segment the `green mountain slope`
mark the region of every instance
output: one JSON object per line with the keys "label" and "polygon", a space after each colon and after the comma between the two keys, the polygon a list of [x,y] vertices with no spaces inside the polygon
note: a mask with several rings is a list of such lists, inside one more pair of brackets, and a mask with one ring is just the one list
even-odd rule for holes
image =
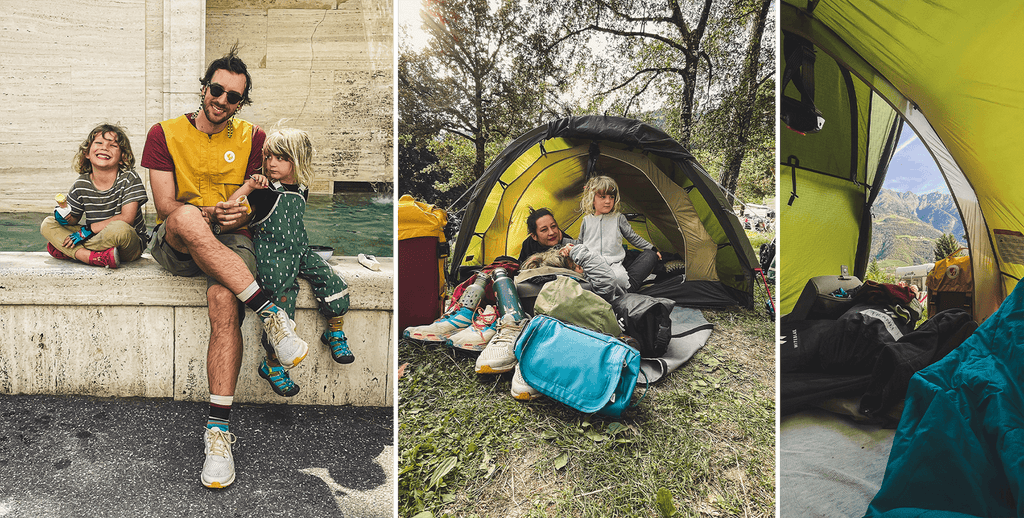
{"label": "green mountain slope", "polygon": [[873,219],[871,257],[889,264],[912,265],[934,261],[933,250],[935,240],[944,233],[953,233],[962,243],[963,227],[951,196],[947,194],[933,193],[918,195],[911,192],[901,193],[886,189],[882,189],[872,209]]}

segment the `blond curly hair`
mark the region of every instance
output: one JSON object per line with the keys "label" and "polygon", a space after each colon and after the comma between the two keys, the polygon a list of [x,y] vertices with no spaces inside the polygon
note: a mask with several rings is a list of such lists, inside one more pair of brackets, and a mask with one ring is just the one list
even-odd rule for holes
{"label": "blond curly hair", "polygon": [[612,212],[619,212],[620,202],[619,190],[615,180],[607,176],[601,175],[592,178],[585,184],[580,206],[583,213],[587,215],[591,215],[595,214],[594,203],[594,198],[597,193],[614,196],[615,201]]}

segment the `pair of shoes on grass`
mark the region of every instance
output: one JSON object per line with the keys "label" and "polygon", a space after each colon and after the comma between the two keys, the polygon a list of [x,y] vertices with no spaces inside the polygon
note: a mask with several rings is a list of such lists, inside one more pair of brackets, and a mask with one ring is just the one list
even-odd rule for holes
{"label": "pair of shoes on grass", "polygon": [[516,322],[511,315],[504,315],[499,321],[496,332],[477,359],[476,364],[476,373],[481,374],[497,374],[506,373],[514,370],[511,386],[511,394],[515,399],[527,401],[542,397],[540,393],[526,383],[522,376],[520,366],[515,356],[515,343],[530,319],[526,318]]}

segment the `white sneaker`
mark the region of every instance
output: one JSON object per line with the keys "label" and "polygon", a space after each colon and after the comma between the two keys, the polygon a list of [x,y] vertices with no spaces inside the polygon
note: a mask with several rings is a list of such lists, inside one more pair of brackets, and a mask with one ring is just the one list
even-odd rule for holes
{"label": "white sneaker", "polygon": [[222,488],[231,484],[235,479],[235,474],[231,446],[237,439],[232,433],[223,431],[218,428],[207,428],[204,435],[205,451],[206,457],[201,476],[201,481],[204,486],[211,488]]}
{"label": "white sneaker", "polygon": [[448,338],[459,331],[469,327],[473,321],[473,309],[458,306],[457,302],[455,307],[431,324],[420,326],[409,327],[404,332],[404,337],[427,342],[436,342],[445,343]]}
{"label": "white sneaker", "polygon": [[512,371],[517,362],[514,352],[516,341],[529,319],[525,317],[517,323],[509,313],[501,317],[497,327],[497,331],[478,358],[476,362],[476,373],[481,374],[498,374]]}
{"label": "white sneaker", "polygon": [[308,344],[294,333],[295,324],[287,315],[283,309],[278,308],[277,311],[272,311],[263,319],[265,331],[270,342],[281,365],[287,369],[292,368],[305,358],[308,352]]}
{"label": "white sneaker", "polygon": [[357,257],[358,262],[365,267],[373,271],[380,271],[380,264],[373,254],[371,255],[359,253]]}
{"label": "white sneaker", "polygon": [[543,395],[526,383],[521,373],[520,365],[516,363],[515,370],[511,385],[511,394],[516,400],[528,401],[541,397]]}
{"label": "white sneaker", "polygon": [[457,332],[446,340],[446,346],[477,352],[482,351],[497,331],[497,322],[498,316],[497,311],[494,306],[489,305],[481,311],[476,316],[471,326]]}

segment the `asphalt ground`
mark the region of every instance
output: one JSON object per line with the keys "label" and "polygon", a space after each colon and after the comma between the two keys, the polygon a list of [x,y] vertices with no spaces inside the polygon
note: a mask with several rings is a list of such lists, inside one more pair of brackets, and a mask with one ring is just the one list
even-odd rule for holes
{"label": "asphalt ground", "polygon": [[231,431],[238,437],[233,449],[237,480],[225,489],[207,489],[199,481],[204,459],[202,438],[208,404],[160,399],[95,398],[84,396],[0,396],[0,517],[184,517],[188,516],[271,517],[394,516],[394,477],[393,408],[234,404],[231,415]]}

